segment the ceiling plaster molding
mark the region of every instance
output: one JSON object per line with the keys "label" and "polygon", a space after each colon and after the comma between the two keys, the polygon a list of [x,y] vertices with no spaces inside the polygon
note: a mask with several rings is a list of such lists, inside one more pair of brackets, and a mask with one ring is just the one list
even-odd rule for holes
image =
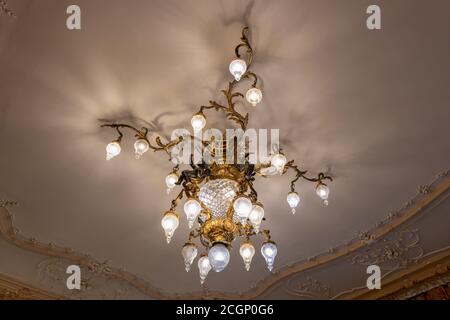
{"label": "ceiling plaster molding", "polygon": [[285,291],[292,296],[301,297],[313,298],[318,299],[329,299],[330,295],[330,287],[324,284],[318,280],[308,276],[308,277],[301,279],[298,274],[289,278],[287,282],[286,281]]}
{"label": "ceiling plaster molding", "polygon": [[388,296],[381,298],[387,300],[407,300],[436,288],[450,283],[450,272],[448,272],[443,275],[438,274],[423,281],[410,288],[406,288],[398,292]]}
{"label": "ceiling plaster molding", "polygon": [[409,265],[416,262],[422,258],[424,254],[424,250],[420,244],[420,237],[418,229],[412,230],[407,229],[398,233],[391,239],[385,238],[381,240],[381,246],[371,246],[361,253],[354,256],[351,261],[352,264],[357,264],[365,266],[374,265],[378,265],[384,271],[392,271]]}
{"label": "ceiling plaster molding", "polygon": [[52,257],[66,259],[75,263],[81,267],[92,269],[101,268],[101,273],[107,273],[110,278],[126,281],[132,286],[152,298],[157,299],[250,299],[257,298],[282,280],[353,253],[376,240],[380,239],[399,226],[419,213],[450,188],[450,170],[446,170],[436,176],[435,180],[429,185],[417,187],[417,195],[407,202],[398,210],[388,213],[387,217],[372,229],[361,233],[358,237],[318,255],[306,259],[277,269],[271,275],[254,285],[247,292],[237,293],[226,293],[214,291],[209,291],[205,286],[203,291],[181,294],[168,294],[154,287],[150,283],[123,269],[111,268],[105,263],[98,262],[89,255],[76,252],[70,248],[60,247],[52,243],[47,244],[39,242],[34,238],[28,238],[21,234],[14,225],[13,216],[7,208],[18,204],[16,202],[0,200],[0,233],[6,240],[20,248]]}
{"label": "ceiling plaster molding", "polygon": [[67,273],[66,274],[67,262],[65,259],[57,258],[47,258],[38,263],[37,267],[38,271],[38,279],[41,284],[53,292],[59,292],[66,297],[70,299],[103,299],[105,300],[130,298],[130,294],[135,288],[131,286],[128,282],[115,278],[111,271],[112,271],[106,262],[96,265],[93,269],[85,266],[80,267],[82,276],[81,281],[81,290],[69,290],[66,285]]}
{"label": "ceiling plaster molding", "polygon": [[[377,242],[370,245],[361,253],[354,255],[350,263],[365,266],[374,265],[378,265],[383,272],[388,271],[389,273],[406,268],[418,262],[424,255],[424,250],[420,244],[420,237],[418,229],[412,230],[407,229],[396,233]],[[308,297],[322,299],[331,299],[331,288],[318,280],[307,277],[302,281],[299,273],[292,276],[286,281],[285,292],[292,296],[303,297]],[[345,293],[352,292],[366,287],[358,287],[340,293],[332,298],[333,299]],[[383,275],[389,274],[387,272]]]}
{"label": "ceiling plaster molding", "polygon": [[0,300],[60,300],[64,297],[43,290],[29,285],[2,274],[0,274]]}
{"label": "ceiling plaster molding", "polygon": [[398,300],[405,300],[439,286],[450,282],[450,246],[445,248],[431,252],[423,256],[420,262],[411,265],[407,268],[388,272],[382,277],[382,285],[380,290],[370,290],[366,287],[355,288],[341,293],[331,299],[346,300],[352,299],[365,300],[381,299]]}
{"label": "ceiling plaster molding", "polygon": [[0,16],[2,15],[6,15],[12,17],[17,17],[16,13],[11,9],[8,6],[7,0],[0,0]]}

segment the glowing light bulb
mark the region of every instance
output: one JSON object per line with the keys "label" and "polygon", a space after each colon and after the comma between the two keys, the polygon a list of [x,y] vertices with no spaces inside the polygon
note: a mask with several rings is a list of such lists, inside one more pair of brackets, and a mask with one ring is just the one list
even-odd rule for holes
{"label": "glowing light bulb", "polygon": [[294,192],[290,192],[287,196],[287,201],[292,210],[292,214],[295,214],[295,209],[298,205],[300,201],[300,197],[299,197],[298,193]]}
{"label": "glowing light bulb", "polygon": [[197,200],[193,199],[189,199],[186,203],[185,202],[184,209],[187,219],[189,228],[192,228],[194,222],[200,213],[202,209],[201,205]]}
{"label": "glowing light bulb", "polygon": [[198,265],[200,277],[200,283],[203,284],[208,274],[212,267],[211,266],[208,256],[204,255],[200,257],[198,261]]}
{"label": "glowing light bulb", "polygon": [[329,190],[328,186],[322,183],[318,183],[320,184],[316,187],[316,193],[323,201],[325,205],[328,205],[328,198],[330,190]]}
{"label": "glowing light bulb", "polygon": [[265,259],[269,271],[272,271],[275,258],[277,254],[277,248],[274,242],[265,242],[261,248],[261,252],[263,256]]}
{"label": "glowing light bulb", "polygon": [[246,270],[249,271],[250,269],[250,265],[253,257],[255,253],[255,249],[253,245],[249,242],[244,242],[240,247],[240,254],[243,259]]}
{"label": "glowing light bulb", "polygon": [[233,75],[236,81],[239,81],[241,78],[245,73],[247,69],[247,66],[245,61],[241,59],[235,59],[230,63],[229,68],[230,73]]}
{"label": "glowing light bulb", "polygon": [[209,261],[214,271],[219,272],[225,269],[225,268],[228,264],[230,259],[230,254],[228,249],[225,245],[220,243],[216,243],[209,251],[208,255]]}
{"label": "glowing light bulb", "polygon": [[184,259],[185,266],[186,272],[189,272],[190,269],[192,264],[198,253],[197,246],[191,242],[189,242],[185,244],[182,249],[182,255]]}
{"label": "glowing light bulb", "polygon": [[262,99],[262,93],[260,89],[256,88],[250,88],[246,93],[246,99],[251,105],[255,107]]}
{"label": "glowing light bulb", "polygon": [[272,155],[271,160],[271,165],[279,171],[277,172],[282,172],[287,161],[286,157],[283,154],[279,153],[277,154]]}
{"label": "glowing light bulb", "polygon": [[144,153],[148,151],[149,147],[149,144],[147,140],[141,138],[135,141],[134,145],[136,159],[140,159],[140,158]]}
{"label": "glowing light bulb", "polygon": [[199,114],[195,114],[191,119],[191,125],[193,128],[195,132],[197,132],[203,129],[206,125],[206,119],[203,114],[197,113]]}
{"label": "glowing light bulb", "polygon": [[259,205],[253,205],[253,206],[248,218],[256,233],[260,231],[259,230],[262,220],[264,216],[264,208]]}
{"label": "glowing light bulb", "polygon": [[165,232],[167,243],[170,243],[172,237],[175,231],[178,227],[179,223],[178,215],[173,212],[169,211],[164,214],[164,215],[161,221],[161,224]]}
{"label": "glowing light bulb", "polygon": [[243,197],[243,196],[236,199],[233,204],[233,208],[234,210],[237,214],[240,219],[242,224],[245,225],[250,213],[252,209],[252,204],[250,200],[246,197]]}
{"label": "glowing light bulb", "polygon": [[106,160],[110,160],[115,157],[119,155],[121,151],[121,147],[119,142],[117,141],[113,141],[106,146]]}
{"label": "glowing light bulb", "polygon": [[166,176],[165,180],[167,188],[167,194],[169,194],[172,189],[176,186],[176,182],[179,180],[179,176],[174,172],[173,172]]}

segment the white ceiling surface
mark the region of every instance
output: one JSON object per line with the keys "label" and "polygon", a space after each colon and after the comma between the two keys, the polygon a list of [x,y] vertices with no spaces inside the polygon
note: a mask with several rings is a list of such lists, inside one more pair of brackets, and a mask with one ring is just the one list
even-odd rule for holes
{"label": "white ceiling surface", "polygon": [[[450,154],[448,131],[450,93],[449,85],[450,21],[447,16],[450,3],[443,1],[431,4],[421,1],[382,2],[382,31],[368,31],[365,27],[367,1],[126,1],[77,1],[82,10],[82,31],[68,31],[65,27],[65,9],[72,1],[15,1],[8,2],[18,15],[16,19],[0,15],[0,187],[1,195],[22,204],[14,210],[16,223],[23,233],[43,241],[71,247],[134,273],[168,292],[199,291],[198,271],[185,274],[180,251],[187,234],[186,222],[182,223],[170,245],[166,244],[160,224],[161,215],[168,207],[171,198],[166,196],[164,178],[171,168],[164,155],[149,153],[140,161],[133,159],[131,139],[119,157],[109,162],[104,161],[104,146],[115,137],[113,131],[99,129],[99,119],[134,121],[157,121],[157,129],[168,136],[173,128],[187,126],[191,114],[210,99],[219,97],[218,92],[230,78],[227,69],[244,24],[250,24],[256,54],[253,70],[263,78],[264,101],[251,110],[250,127],[279,128],[285,152],[314,173],[328,165],[336,179],[331,185],[330,206],[324,207],[316,196],[311,183],[298,184],[303,201],[295,217],[290,214],[285,199],[288,189],[288,177],[277,177],[256,183],[266,210],[267,223],[279,247],[278,266],[284,265],[330,249],[371,227],[413,195],[417,186],[431,181],[435,174],[448,168]],[[255,256],[251,272],[245,271],[235,243],[230,264],[222,274],[210,274],[207,281],[210,289],[228,291],[244,291],[268,274],[261,257]]]}

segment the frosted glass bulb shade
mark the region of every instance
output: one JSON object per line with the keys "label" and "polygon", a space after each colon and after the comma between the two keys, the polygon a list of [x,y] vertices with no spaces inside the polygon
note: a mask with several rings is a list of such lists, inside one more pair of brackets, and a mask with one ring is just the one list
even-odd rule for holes
{"label": "frosted glass bulb shade", "polygon": [[170,243],[172,237],[175,231],[178,227],[179,225],[179,221],[178,217],[175,213],[171,212],[167,212],[163,217],[161,221],[161,224],[165,232],[167,243]]}
{"label": "frosted glass bulb shade", "polygon": [[219,272],[225,269],[225,268],[228,264],[230,259],[230,254],[228,249],[224,244],[218,243],[217,243],[209,250],[208,257],[211,265],[214,271]]}
{"label": "frosted glass bulb shade", "polygon": [[184,207],[184,211],[186,215],[188,222],[189,228],[192,228],[193,224],[195,220],[201,212],[202,208],[200,204],[197,200],[193,199],[190,199],[185,203]]}
{"label": "frosted glass bulb shade", "polygon": [[300,201],[300,197],[299,197],[298,193],[294,192],[290,192],[287,196],[287,201],[292,210],[293,215],[295,213],[295,209],[298,205]]}
{"label": "frosted glass bulb shade", "polygon": [[203,256],[199,258],[198,263],[199,272],[200,276],[200,280],[201,284],[203,284],[208,274],[212,267],[211,266],[208,256]]}
{"label": "frosted glass bulb shade", "polygon": [[262,99],[262,93],[260,89],[256,88],[250,88],[246,93],[246,99],[252,106],[256,106]]}
{"label": "frosted glass bulb shade", "polygon": [[193,127],[194,131],[199,131],[203,129],[206,125],[206,121],[205,117],[201,114],[195,114],[191,119],[191,126]]}
{"label": "frosted glass bulb shade", "polygon": [[329,195],[329,190],[328,186],[327,186],[323,184],[319,184],[316,189],[316,194],[323,200],[327,200]]}
{"label": "frosted glass bulb shade", "polygon": [[253,207],[251,201],[246,197],[239,197],[234,201],[233,208],[237,215],[242,219],[247,219]]}
{"label": "frosted glass bulb shade", "polygon": [[190,269],[192,264],[198,253],[198,251],[196,245],[192,243],[187,243],[183,246],[182,251],[182,255],[184,259],[185,266],[186,272],[189,272]]}
{"label": "frosted glass bulb shade", "polygon": [[241,59],[235,59],[230,63],[229,68],[230,73],[233,75],[236,81],[239,81],[241,78],[245,73],[247,69],[247,66],[245,61]]}
{"label": "frosted glass bulb shade", "polygon": [[255,232],[259,232],[259,228],[261,224],[262,220],[264,216],[264,208],[258,205],[253,205],[253,206],[248,218],[249,219],[251,224],[255,230]]}
{"label": "frosted glass bulb shade", "polygon": [[271,165],[277,169],[278,171],[282,171],[287,161],[286,157],[282,154],[278,153],[279,154],[274,154],[271,158]]}
{"label": "frosted glass bulb shade", "polygon": [[168,175],[167,175],[165,180],[167,188],[171,189],[175,187],[176,185],[177,180],[178,182],[179,176],[175,173],[173,172]]}
{"label": "frosted glass bulb shade", "polygon": [[143,154],[149,150],[149,144],[147,141],[147,140],[141,138],[141,139],[136,140],[134,146],[136,158],[139,159]]}
{"label": "frosted glass bulb shade", "polygon": [[119,142],[115,141],[113,141],[106,146],[106,160],[110,160],[115,157],[119,155],[121,151],[121,147]]}
{"label": "frosted glass bulb shade", "polygon": [[240,254],[243,259],[246,270],[249,271],[250,269],[250,265],[253,257],[255,253],[255,249],[253,245],[249,242],[244,242],[240,247],[240,251],[239,249]]}
{"label": "frosted glass bulb shade", "polygon": [[269,271],[272,271],[275,258],[277,254],[277,249],[276,245],[272,242],[265,242],[261,248],[261,252],[263,256],[265,259]]}

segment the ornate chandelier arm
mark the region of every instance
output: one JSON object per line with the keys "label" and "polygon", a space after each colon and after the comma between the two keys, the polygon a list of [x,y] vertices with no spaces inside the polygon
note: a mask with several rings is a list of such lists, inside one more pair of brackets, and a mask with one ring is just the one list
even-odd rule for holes
{"label": "ornate chandelier arm", "polygon": [[250,66],[253,60],[253,49],[249,41],[248,36],[249,26],[248,28],[247,26],[243,28],[241,38],[242,43],[238,45],[235,49],[235,54],[237,58],[242,58],[241,54],[239,52],[241,48],[246,48],[246,52],[248,56],[248,58],[247,65]]}
{"label": "ornate chandelier arm", "polygon": [[238,97],[244,97],[243,93],[237,92],[233,92],[233,90],[238,81],[234,80],[229,83],[227,90],[220,90],[225,95],[227,102],[228,106],[224,106],[215,101],[211,100],[209,102],[210,106],[202,106],[197,114],[200,114],[204,116],[203,110],[214,109],[217,111],[222,111],[226,113],[228,119],[235,122],[245,131],[248,123],[249,117],[248,112],[245,116],[239,113],[235,108],[235,103],[234,99]]}
{"label": "ornate chandelier arm", "polygon": [[307,171],[303,171],[299,169],[297,165],[294,164],[294,160],[291,160],[286,164],[284,169],[283,174],[287,172],[288,169],[292,169],[296,172],[296,176],[295,177],[291,182],[291,192],[295,192],[295,183],[301,178],[311,182],[318,182],[318,184],[324,184],[323,180],[326,180],[333,181],[332,177],[328,176],[321,172],[316,176],[318,177],[310,177],[306,176]]}
{"label": "ornate chandelier arm", "polygon": [[[236,112],[234,98],[240,97],[244,98],[243,94],[239,92],[232,92],[239,80],[234,80],[229,82],[228,89],[220,91],[225,95],[227,102],[227,106],[224,106],[215,101],[209,101],[210,105],[206,106],[202,106],[197,114],[204,116],[203,110],[214,109],[217,111],[222,111],[226,113],[228,119],[235,122],[245,131],[248,123],[248,113],[243,115],[237,111]],[[258,79],[257,75],[249,70],[249,68],[253,60],[253,50],[250,44],[248,37],[248,27],[245,27],[242,32],[241,41],[242,41],[235,49],[235,54],[237,58],[242,59],[242,56],[240,52],[240,48],[246,48],[247,58],[247,69],[243,76],[242,74],[242,79],[246,79],[251,80],[253,79],[252,88],[256,87]]]}
{"label": "ornate chandelier arm", "polygon": [[253,236],[257,234],[254,230],[254,228],[249,224],[242,225],[242,223],[238,222],[237,225],[237,235],[243,237],[245,237],[247,241],[248,240]]}
{"label": "ornate chandelier arm", "polygon": [[171,149],[178,144],[184,140],[183,136],[178,137],[178,139],[167,142],[169,143],[164,144],[158,135],[155,140],[157,146],[151,144],[147,136],[148,136],[149,129],[145,127],[138,129],[130,125],[126,124],[118,123],[120,124],[104,124],[99,127],[108,127],[116,129],[119,134],[117,141],[120,142],[123,136],[123,134],[120,129],[125,128],[129,129],[135,132],[135,138],[142,139],[146,140],[149,145],[149,147],[155,151],[165,151],[170,157],[170,149]]}
{"label": "ornate chandelier arm", "polygon": [[188,242],[191,243],[192,243],[192,240],[196,238],[201,236],[201,228],[196,228],[198,229],[193,230],[189,233]]}
{"label": "ornate chandelier arm", "polygon": [[256,165],[254,170],[255,172],[255,174],[259,175],[265,178],[267,177],[269,177],[261,172],[263,169],[267,169],[267,168],[271,167],[271,163],[269,162],[267,163],[261,163]]}
{"label": "ornate chandelier arm", "polygon": [[271,230],[266,229],[259,231],[260,232],[258,233],[264,236],[265,236],[267,242],[272,241],[270,231]]}
{"label": "ornate chandelier arm", "polygon": [[182,189],[179,193],[176,198],[172,200],[171,204],[170,211],[174,211],[178,205],[179,201],[183,198],[183,194],[185,191],[185,189]]}
{"label": "ornate chandelier arm", "polygon": [[254,183],[250,182],[249,181],[248,186],[250,189],[249,197],[253,202],[257,202],[258,198],[258,194],[254,187],[253,188],[253,184]]}

